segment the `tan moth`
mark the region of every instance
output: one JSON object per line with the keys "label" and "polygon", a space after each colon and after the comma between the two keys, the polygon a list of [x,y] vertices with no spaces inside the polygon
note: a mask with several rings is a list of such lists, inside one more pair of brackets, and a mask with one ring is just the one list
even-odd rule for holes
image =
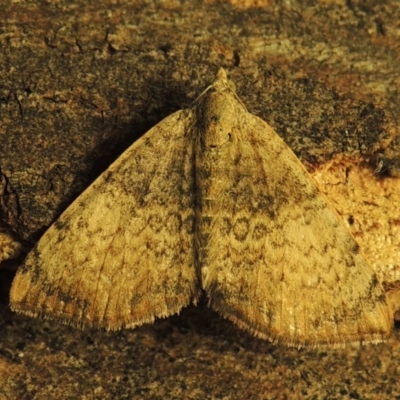
{"label": "tan moth", "polygon": [[381,342],[391,331],[392,315],[382,288],[374,272],[361,255],[357,244],[296,156],[268,124],[248,112],[228,83],[226,72],[220,69],[213,84],[199,96],[192,108],[178,111],[163,120],[132,145],[90,186],[78,198],[47,231],[27,257],[14,279],[11,291],[11,308],[28,315],[54,319],[80,327],[91,326],[114,330],[141,325],[178,312],[185,306],[196,302],[203,291],[213,309],[256,336],[292,346],[339,345],[349,343]]}

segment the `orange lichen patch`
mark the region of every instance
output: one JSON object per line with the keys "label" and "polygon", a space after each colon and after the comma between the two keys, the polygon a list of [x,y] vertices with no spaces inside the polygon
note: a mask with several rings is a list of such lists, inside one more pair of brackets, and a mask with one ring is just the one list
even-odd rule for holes
{"label": "orange lichen patch", "polygon": [[[378,166],[367,160],[359,158],[352,158],[338,157],[328,163],[319,166],[312,174],[319,186],[321,191],[325,194],[341,216],[359,244],[362,251],[384,285],[388,287],[400,280],[400,179],[396,176],[379,176]],[[400,296],[397,296],[399,300],[397,308],[400,308]]]}

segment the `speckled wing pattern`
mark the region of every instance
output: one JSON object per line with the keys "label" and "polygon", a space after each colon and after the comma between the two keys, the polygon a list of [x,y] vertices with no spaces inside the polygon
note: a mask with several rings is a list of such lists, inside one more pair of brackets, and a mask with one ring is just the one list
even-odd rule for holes
{"label": "speckled wing pattern", "polygon": [[192,139],[188,134],[187,125],[191,120],[192,111],[177,111],[162,121],[136,142],[84,192],[75,201],[48,230],[29,254],[15,277],[11,291],[11,306],[14,310],[30,315],[57,319],[79,327],[92,326],[114,330],[124,327],[131,327],[173,314],[198,298],[201,293],[199,278],[195,266],[195,251],[193,243],[194,217],[194,165]]}
{"label": "speckled wing pattern", "polygon": [[247,111],[230,86],[225,71],[221,69],[215,81],[196,101],[191,109],[180,111],[163,120],[134,144],[77,199],[45,234],[18,271],[11,290],[11,305],[14,310],[27,314],[59,319],[78,326],[95,326],[115,329],[134,326],[176,313],[184,306],[197,300],[203,288],[211,307],[225,317],[259,337],[293,346],[341,345],[347,343],[381,342],[391,331],[392,316],[382,288],[375,275],[360,253],[358,246],[298,159],[268,124]]}
{"label": "speckled wing pattern", "polygon": [[350,342],[379,342],[390,332],[393,319],[382,288],[375,275],[360,253],[358,246],[298,159],[269,125],[247,111],[230,87],[223,73],[198,106],[196,127],[201,127],[196,144],[196,176],[200,208],[197,212],[198,230],[201,245],[199,253],[203,287],[207,294],[211,307],[227,318],[259,337],[294,346],[339,345]]}

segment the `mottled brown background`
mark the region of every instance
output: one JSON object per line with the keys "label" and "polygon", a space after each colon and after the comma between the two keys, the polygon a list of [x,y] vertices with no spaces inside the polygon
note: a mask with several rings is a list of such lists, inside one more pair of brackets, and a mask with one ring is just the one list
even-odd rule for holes
{"label": "mottled brown background", "polygon": [[[200,1],[19,1],[0,1],[0,218],[29,248],[68,204],[136,138],[171,112],[187,106],[212,80],[219,66],[225,67],[236,84],[238,93],[250,111],[260,116],[272,125],[310,168],[330,160],[336,154],[359,155],[383,154],[395,171],[399,148],[398,133],[400,72],[400,5],[398,1]],[[397,329],[387,344],[335,350],[297,350],[274,346],[254,338],[220,318],[202,304],[198,308],[190,307],[177,316],[138,329],[112,333],[84,331],[15,315],[8,309],[7,300],[12,271],[2,268],[0,276],[0,399],[340,399],[367,399],[400,398],[399,369],[400,333]]]}

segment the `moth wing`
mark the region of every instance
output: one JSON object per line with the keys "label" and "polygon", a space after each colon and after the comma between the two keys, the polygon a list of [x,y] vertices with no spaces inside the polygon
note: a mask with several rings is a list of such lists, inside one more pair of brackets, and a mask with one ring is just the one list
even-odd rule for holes
{"label": "moth wing", "polygon": [[193,113],[185,110],[176,112],[162,121],[131,146],[89,187],[80,195],[48,230],[29,254],[17,273],[11,288],[11,306],[13,310],[33,316],[38,315],[79,326],[92,326],[115,330],[124,327],[130,327],[153,321],[155,317],[165,317],[175,313],[192,301],[196,301],[201,291],[198,275],[196,271],[193,238],[194,222],[193,153],[192,138],[187,130]]}
{"label": "moth wing", "polygon": [[211,307],[227,318],[259,337],[294,346],[311,345],[338,345],[350,342],[380,342],[390,332],[392,323],[391,312],[386,302],[384,292],[373,271],[361,255],[357,244],[298,159],[270,126],[252,114],[240,112],[238,107],[230,127],[231,146],[226,145],[219,157],[226,161],[220,163],[214,180],[222,184],[209,215],[211,220],[207,248],[207,260],[202,269],[202,284],[208,296]]}

